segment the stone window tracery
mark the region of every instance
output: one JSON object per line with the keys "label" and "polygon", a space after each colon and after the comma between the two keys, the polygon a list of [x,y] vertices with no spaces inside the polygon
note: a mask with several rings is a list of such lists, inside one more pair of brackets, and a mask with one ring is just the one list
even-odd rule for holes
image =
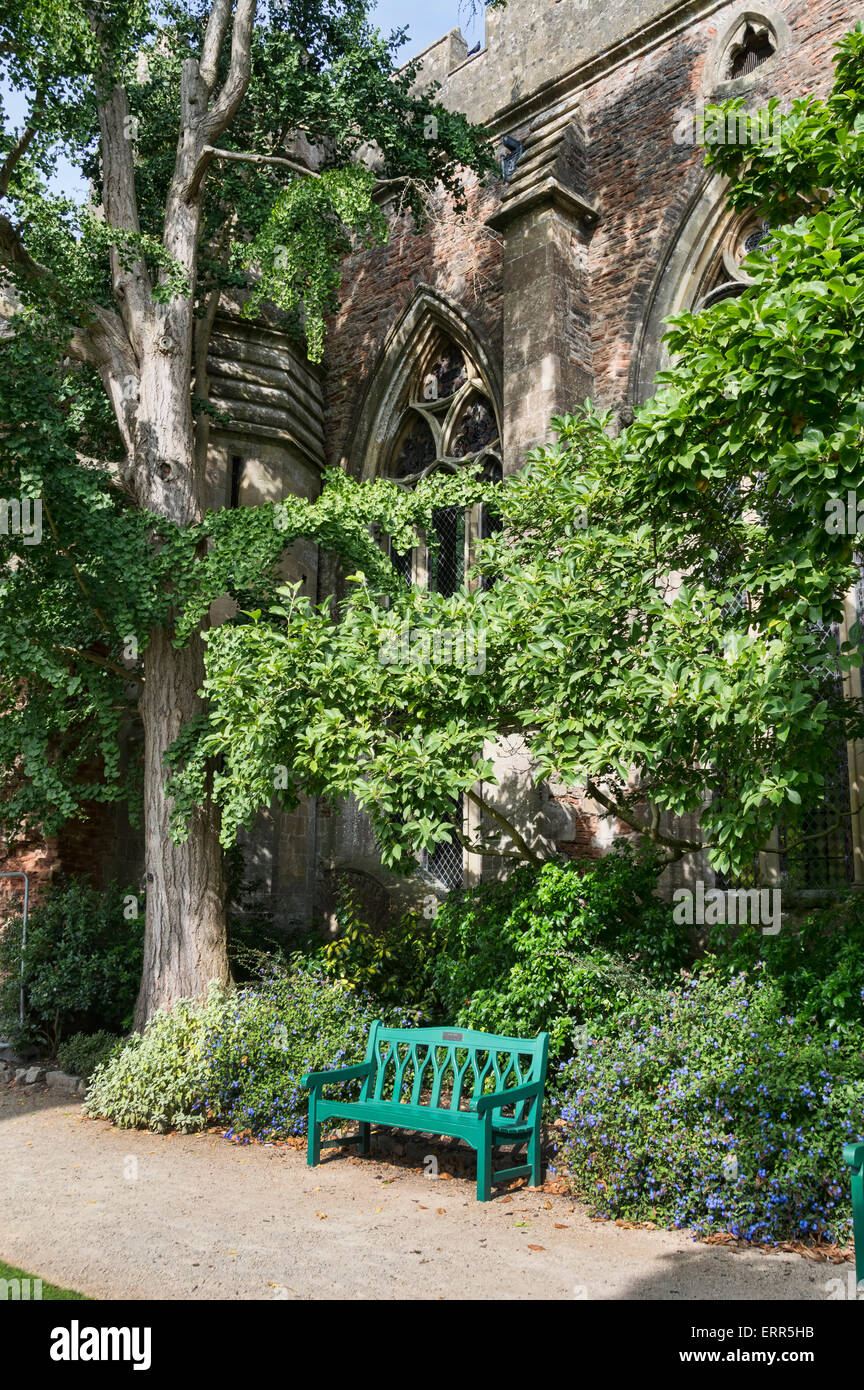
{"label": "stone window tracery", "polygon": [[479,462],[488,467],[500,462],[500,433],[495,412],[486,387],[475,366],[457,346],[448,344],[437,352],[429,365],[417,374],[397,428],[396,441],[390,475],[405,486],[412,486],[433,471],[457,471],[460,467]]}
{"label": "stone window tracery", "polygon": [[[503,476],[498,416],[487,384],[470,355],[442,333],[418,363],[395,423],[389,468],[385,471],[402,486],[410,488],[434,472],[453,472],[480,463],[486,477],[498,480]],[[390,558],[407,584],[417,583],[448,598],[463,585],[474,539],[496,529],[496,520],[481,507],[445,506],[432,513],[436,544],[423,543],[412,553],[398,555],[391,547]],[[466,854],[455,834],[452,842],[439,844],[433,852],[422,855],[422,867],[435,881],[449,890],[464,885]],[[467,809],[461,796],[454,806],[454,827],[464,828]]]}
{"label": "stone window tracery", "polygon": [[724,238],[707,271],[703,276],[694,298],[694,309],[700,311],[709,308],[725,299],[740,296],[751,282],[743,266],[745,258],[770,238],[770,227],[767,221],[749,217],[742,222],[737,223]]}

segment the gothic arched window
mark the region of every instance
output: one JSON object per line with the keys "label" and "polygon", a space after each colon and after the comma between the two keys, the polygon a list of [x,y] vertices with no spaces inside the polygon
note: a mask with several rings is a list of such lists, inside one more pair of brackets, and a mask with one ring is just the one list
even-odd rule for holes
{"label": "gothic arched window", "polygon": [[[499,481],[502,475],[498,418],[491,394],[474,360],[459,346],[441,334],[424,355],[411,378],[401,411],[396,420],[387,474],[406,488],[437,472],[454,473],[467,466],[482,464],[485,476]],[[496,520],[482,507],[444,506],[433,511],[433,537],[426,537],[412,554],[390,552],[394,565],[408,584],[419,584],[447,597],[463,586],[474,540],[495,530]],[[422,855],[422,867],[438,883],[448,890],[463,887],[467,855],[455,833],[453,839]],[[454,826],[465,830],[467,808],[461,796],[454,806]]]}
{"label": "gothic arched window", "polygon": [[724,299],[736,297],[745,291],[751,282],[742,265],[747,257],[770,238],[770,227],[768,222],[751,217],[736,224],[723,240],[701,281],[694,298],[693,307],[697,310],[707,309]]}
{"label": "gothic arched window", "polygon": [[[489,478],[501,478],[500,433],[496,411],[486,384],[471,357],[449,339],[440,338],[412,377],[406,401],[395,428],[388,474],[406,488],[435,472],[458,472],[460,468],[480,463]],[[490,525],[479,508],[466,509],[451,506],[438,509],[433,518],[435,537],[410,557],[391,552],[394,563],[407,580],[420,583],[447,596],[457,591],[464,580],[472,541]]]}
{"label": "gothic arched window", "polygon": [[726,77],[731,80],[747,76],[771,57],[776,49],[776,43],[772,34],[768,27],[757,22],[748,22],[742,28],[730,47]]}

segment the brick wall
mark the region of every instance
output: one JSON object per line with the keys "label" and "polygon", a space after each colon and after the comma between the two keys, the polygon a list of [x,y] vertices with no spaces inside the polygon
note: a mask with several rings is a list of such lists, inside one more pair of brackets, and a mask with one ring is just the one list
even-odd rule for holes
{"label": "brick wall", "polygon": [[[741,6],[729,5],[644,55],[596,81],[582,93],[581,108],[588,138],[592,194],[602,216],[590,244],[588,261],[596,397],[610,407],[625,401],[634,335],[642,319],[649,290],[669,242],[704,174],[701,152],[698,146],[674,143],[675,111],[704,102],[703,75],[712,46]],[[826,96],[832,80],[832,46],[858,19],[857,7],[832,0],[809,0],[805,3],[778,6],[790,28],[790,43],[780,51],[778,63],[761,77],[759,68],[747,86],[746,105],[754,110],[774,95],[783,101],[810,94]]]}
{"label": "brick wall", "polygon": [[440,216],[419,234],[407,218],[393,224],[388,244],[348,258],[344,267],[341,307],[329,323],[325,383],[328,464],[337,465],[347,454],[363,394],[387,336],[421,284],[428,285],[464,308],[478,326],[494,356],[500,360],[502,312],[502,238],[485,226],[485,220],[497,203],[497,190],[480,189],[473,178],[468,185],[468,213],[458,217],[442,206]]}

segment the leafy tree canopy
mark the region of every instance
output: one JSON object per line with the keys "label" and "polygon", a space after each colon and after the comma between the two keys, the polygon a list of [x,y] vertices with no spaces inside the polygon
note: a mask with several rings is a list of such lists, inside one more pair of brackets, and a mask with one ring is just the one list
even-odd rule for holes
{"label": "leafy tree canopy", "polygon": [[[206,755],[223,758],[215,789],[228,839],[279,786],[288,805],[300,793],[356,798],[372,818],[386,863],[408,868],[416,851],[452,837],[453,800],[459,792],[482,801],[479,784],[493,781],[489,744],[506,735],[523,739],[539,775],[583,785],[598,802],[677,856],[704,846],[717,869],[743,870],[782,816],[790,825],[824,790],[826,748],[864,733],[861,704],[845,695],[841,677],[861,661],[859,626],[840,650],[831,632],[855,577],[854,537],[826,527],[830,501],[861,487],[864,392],[864,35],[859,26],[839,46],[835,87],[828,101],[799,100],[783,118],[780,147],[714,147],[707,158],[729,178],[732,205],[757,208],[772,222],[771,236],[745,264],[753,285],[739,298],[673,320],[668,341],[676,362],[629,428],[613,438],[609,419],[591,409],[555,421],[557,441],[535,451],[523,472],[486,493],[503,527],[479,546],[475,570],[456,596],[401,590],[385,599],[377,575],[363,569],[344,602],[317,607],[288,589],[279,603],[211,636],[207,663],[208,721],[177,759],[179,810],[200,796]],[[435,632],[482,633],[485,662],[435,660]],[[480,849],[530,857],[532,844],[496,821],[492,807]],[[701,835],[675,833],[675,818],[700,809]],[[405,624],[413,636],[399,658],[389,657]]]}
{"label": "leafy tree canopy", "polygon": [[[336,303],[345,252],[387,236],[380,191],[393,189],[420,224],[431,190],[440,188],[464,207],[466,172],[482,178],[496,168],[485,133],[437,103],[435,87],[416,91],[417,64],[396,68],[403,32],[383,36],[369,22],[365,0],[274,0],[256,9],[251,0],[152,4],[26,0],[0,16],[0,48],[9,86],[28,105],[24,126],[13,126],[5,112],[0,135],[0,267],[15,313],[0,341],[0,797],[8,837],[36,824],[49,834],[93,799],[138,798],[137,766],[121,759],[122,732],[136,723],[142,657],[155,627],[164,627],[180,648],[204,625],[211,599],[229,591],[245,606],[272,601],[282,551],[299,534],[320,541],[383,591],[396,580],[368,528],[374,517],[407,544],[431,514],[431,487],[409,497],[379,484],[356,496],[343,478],[331,478],[320,500],[211,514],[183,525],[145,503],[147,428],[138,393],[156,308],[192,298],[195,342],[179,344],[187,359],[185,392],[202,390],[195,377],[219,303],[229,296],[251,315],[274,303],[314,359],[321,356],[325,318]],[[206,118],[220,134],[200,151],[191,186],[177,194],[177,146],[196,128],[191,73],[212,94]],[[201,231],[194,258],[176,255],[176,233],[202,189]],[[62,156],[91,182],[87,205],[53,190]],[[317,149],[321,166],[311,172],[289,154],[297,135]],[[193,399],[200,426],[217,414],[204,395]],[[477,486],[470,478],[452,485],[454,496],[471,498]]]}

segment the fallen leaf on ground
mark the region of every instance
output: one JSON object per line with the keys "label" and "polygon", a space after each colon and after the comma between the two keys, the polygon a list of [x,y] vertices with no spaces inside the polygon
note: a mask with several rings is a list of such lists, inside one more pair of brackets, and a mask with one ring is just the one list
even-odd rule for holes
{"label": "fallen leaf on ground", "polygon": [[528,1245],[529,1250],[536,1251],[545,1251],[546,1248],[540,1245],[532,1244]]}

